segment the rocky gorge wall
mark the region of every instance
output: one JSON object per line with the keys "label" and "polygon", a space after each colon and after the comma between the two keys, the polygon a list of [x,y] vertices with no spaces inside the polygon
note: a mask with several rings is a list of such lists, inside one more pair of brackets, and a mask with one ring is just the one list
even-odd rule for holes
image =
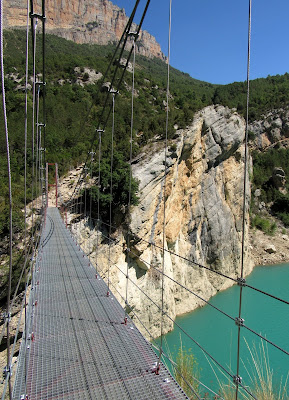
{"label": "rocky gorge wall", "polygon": [[[105,45],[114,42],[118,42],[123,32],[128,20],[124,10],[115,5],[110,0],[46,0],[46,31],[77,43],[85,43]],[[21,28],[26,27],[27,11],[27,0],[9,0],[5,2],[4,15],[4,28]],[[165,61],[165,58],[160,47],[155,38],[146,31],[141,30],[137,43],[137,49],[138,53],[147,57],[157,57]],[[41,1],[38,0],[34,6],[34,13],[42,14],[41,9]],[[137,26],[134,24],[132,28],[135,32]]]}
{"label": "rocky gorge wall", "polygon": [[[208,299],[218,291],[227,288],[232,282],[206,269],[200,268],[194,262],[235,278],[240,275],[241,261],[243,185],[244,167],[244,149],[245,121],[235,112],[222,106],[210,106],[197,113],[191,126],[183,130],[176,131],[176,135],[170,146],[167,158],[167,174],[165,184],[165,248],[164,259],[164,298],[165,312],[173,319],[180,314],[188,312],[205,303],[198,296]],[[107,232],[100,233],[83,221],[73,225],[73,230],[93,261],[97,263],[102,275],[107,275],[109,269],[111,288],[123,305],[126,291],[126,275],[128,269],[128,304],[155,338],[160,334],[160,323],[161,313],[157,306],[161,304],[161,275],[158,270],[162,270],[163,260],[162,242],[164,221],[163,196],[165,168],[163,142],[155,142],[147,146],[133,166],[133,174],[139,181],[139,204],[131,209],[130,236],[120,228],[113,234],[114,240],[109,249]],[[245,230],[245,253],[244,271],[247,275],[253,268],[249,245],[249,217],[247,212]],[[164,331],[172,330],[172,321],[165,317],[164,322]],[[248,193],[246,197],[247,211],[250,200],[250,182],[247,181]],[[145,336],[146,332],[135,318],[135,321]],[[186,287],[197,295],[187,291],[175,281]],[[99,251],[96,252],[96,242],[100,243]]]}

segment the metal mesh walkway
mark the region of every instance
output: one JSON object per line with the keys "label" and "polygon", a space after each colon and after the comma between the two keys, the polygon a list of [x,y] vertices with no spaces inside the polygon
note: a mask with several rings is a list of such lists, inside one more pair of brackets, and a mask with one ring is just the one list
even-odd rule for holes
{"label": "metal mesh walkway", "polygon": [[152,372],[158,357],[129,318],[127,325],[123,324],[124,311],[113,295],[107,296],[107,287],[103,280],[95,277],[95,270],[90,266],[89,261],[77,245],[64,225],[57,208],[48,208],[45,228],[42,237],[42,246],[36,263],[28,309],[27,322],[27,340],[22,340],[13,395],[13,400],[20,400],[23,395],[27,393],[29,400],[76,399],[86,400],[99,399],[116,400],[129,399],[158,399],[188,399],[162,364],[159,376]]}

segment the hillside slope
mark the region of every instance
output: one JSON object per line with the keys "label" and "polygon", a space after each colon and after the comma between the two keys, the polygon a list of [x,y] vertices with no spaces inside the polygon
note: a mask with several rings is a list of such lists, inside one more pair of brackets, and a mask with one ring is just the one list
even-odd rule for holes
{"label": "hillside slope", "polygon": [[[85,158],[93,135],[95,131],[105,94],[103,90],[103,75],[114,47],[73,43],[53,35],[47,35],[47,80],[46,90],[47,124],[47,146],[46,157],[51,162],[58,161],[61,175]],[[286,141],[280,142],[288,133],[287,103],[289,94],[287,89],[289,74],[251,82],[252,101],[259,117],[257,121],[253,119],[250,128],[253,149],[253,160],[257,160],[256,166],[268,165],[268,171],[260,181],[260,173],[253,172],[253,195],[257,188],[276,197],[272,200],[284,204],[280,216],[285,224],[289,212],[287,208],[287,196],[273,190],[269,191],[263,186],[275,167],[285,168],[287,154]],[[5,33],[5,65],[8,119],[9,124],[13,181],[14,221],[15,244],[21,249],[20,234],[23,228],[23,215],[21,211],[23,207],[24,163],[24,133],[25,79],[25,31],[12,30]],[[166,63],[156,58],[150,59],[138,55],[135,76],[134,131],[133,157],[143,152],[143,145],[150,147],[152,142],[161,142],[164,136],[166,115]],[[215,85],[195,80],[188,75],[172,68],[170,88],[169,140],[174,141],[177,129],[185,129],[192,124],[196,112],[216,101],[244,110],[245,104],[244,83],[222,86]],[[115,132],[116,145],[115,154],[122,156],[122,165],[126,162],[129,152],[129,144],[132,74],[128,71],[117,100]],[[8,233],[7,174],[4,134],[0,136],[0,167],[3,172],[0,179],[0,233],[2,240]],[[269,150],[274,152],[275,156],[269,155],[270,162],[263,159],[265,147],[259,147],[260,142],[273,145]],[[32,108],[31,78],[30,77],[28,92],[28,115],[31,120]],[[109,148],[109,135],[103,135],[103,152],[107,152]],[[263,199],[267,212],[271,213],[272,199]],[[1,261],[5,265],[7,244],[4,239]],[[31,149],[29,151],[28,182],[31,182]],[[269,106],[273,107],[282,103],[283,107],[276,108],[271,116],[266,111]],[[276,137],[278,144],[281,149],[273,149]],[[259,204],[252,214],[260,214]],[[31,190],[29,186],[27,199],[31,201]],[[41,53],[36,64],[41,66]],[[29,149],[31,148],[31,136],[28,137]],[[29,71],[31,77],[33,68],[30,64]],[[17,269],[22,264],[20,257]],[[259,221],[256,226],[260,227]]]}

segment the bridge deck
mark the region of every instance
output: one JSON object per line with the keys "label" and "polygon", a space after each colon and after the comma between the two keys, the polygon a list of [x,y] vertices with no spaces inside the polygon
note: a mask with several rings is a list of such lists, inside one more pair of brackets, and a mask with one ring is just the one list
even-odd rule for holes
{"label": "bridge deck", "polygon": [[[94,268],[90,267],[89,262],[72,238],[62,222],[58,209],[48,207],[46,224],[43,234],[42,249],[37,259],[28,310],[28,324],[29,340],[22,342],[13,394],[13,399],[20,400],[23,394],[28,393],[29,400],[76,399],[87,400],[98,399],[116,400],[129,399],[188,399],[162,364],[160,375],[151,372],[158,358],[149,344],[142,336],[129,318],[127,325],[123,325],[124,311],[113,295],[107,296],[107,286],[101,278],[96,279]],[[27,372],[26,385],[27,389],[25,392],[25,364]]]}

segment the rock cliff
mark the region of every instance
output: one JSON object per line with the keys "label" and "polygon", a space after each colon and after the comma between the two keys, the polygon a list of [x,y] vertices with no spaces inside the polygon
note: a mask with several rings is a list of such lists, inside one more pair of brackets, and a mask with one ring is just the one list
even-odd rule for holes
{"label": "rock cliff", "polygon": [[[118,7],[108,0],[73,0],[69,1],[61,0],[46,0],[46,28],[48,32],[79,43],[87,43],[105,45],[112,42],[117,42],[121,36],[128,20],[124,10]],[[4,28],[17,28],[26,27],[27,4],[26,0],[9,0],[5,3],[4,16]],[[137,44],[137,49],[138,53],[148,57],[157,57],[163,60],[165,59],[160,47],[155,38],[146,31],[141,31]],[[41,14],[41,1],[38,0],[35,5],[34,12]],[[136,26],[132,28],[135,30]]]}
{"label": "rock cliff", "polygon": [[[161,313],[157,306],[161,303],[161,273],[163,258],[162,244],[163,238],[163,228],[165,224],[165,246],[164,265],[165,274],[164,287],[165,311],[173,320],[178,315],[192,310],[204,304],[200,297],[208,299],[218,291],[230,286],[232,282],[211,271],[217,271],[235,278],[240,275],[241,261],[242,213],[244,162],[244,142],[245,122],[237,113],[222,106],[209,106],[198,113],[190,127],[176,132],[176,139],[171,143],[167,160],[167,173],[165,185],[165,223],[164,225],[163,193],[165,169],[163,143],[155,142],[145,149],[143,154],[133,166],[133,174],[139,181],[139,205],[134,207],[131,212],[130,235],[120,229],[114,233],[114,240],[110,249],[106,237],[95,231],[91,240],[87,239],[91,231],[91,227],[80,230],[75,225],[74,230],[94,261],[96,256],[93,247],[98,236],[101,245],[97,255],[97,262],[103,273],[107,273],[110,264],[110,278],[112,289],[124,305],[124,300],[118,293],[126,294],[126,277],[128,269],[128,304],[154,337],[159,335]],[[248,215],[247,213],[245,232],[245,274],[249,273],[253,267],[249,252],[248,231]],[[164,331],[172,329],[172,321],[165,317]],[[251,198],[248,194],[246,200],[248,205]],[[145,331],[136,320],[142,332],[146,335]],[[208,269],[201,268],[198,264],[208,267]],[[188,288],[193,294],[185,290],[183,286]],[[248,193],[250,193],[250,185],[248,181]]]}

